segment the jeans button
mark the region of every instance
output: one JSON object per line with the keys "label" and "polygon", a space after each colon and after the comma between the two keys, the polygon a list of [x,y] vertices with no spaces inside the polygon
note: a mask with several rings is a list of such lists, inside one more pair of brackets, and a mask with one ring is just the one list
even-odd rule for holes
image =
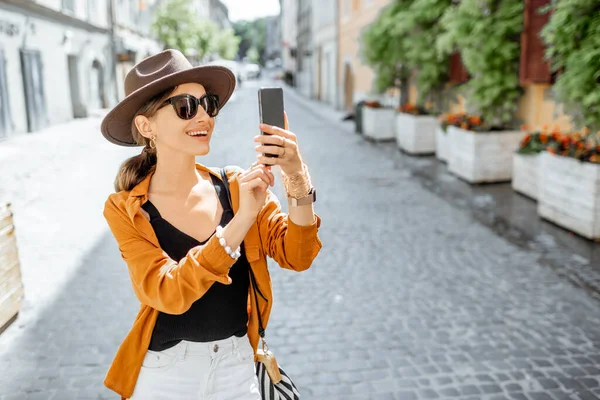
{"label": "jeans button", "polygon": [[213,348],[213,350],[216,354],[218,352],[219,348],[219,347],[216,343]]}

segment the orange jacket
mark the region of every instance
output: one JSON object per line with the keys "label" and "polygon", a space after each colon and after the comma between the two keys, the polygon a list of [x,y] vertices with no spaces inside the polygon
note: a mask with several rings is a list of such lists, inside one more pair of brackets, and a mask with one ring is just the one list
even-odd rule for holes
{"label": "orange jacket", "polygon": [[[104,381],[106,386],[125,398],[131,397],[149,344],[159,311],[171,314],[182,314],[216,282],[230,284],[229,269],[235,261],[225,252],[214,235],[205,245],[192,248],[182,260],[173,260],[161,249],[158,240],[150,223],[140,210],[142,204],[147,201],[148,190],[151,174],[130,191],[123,191],[110,195],[105,205],[104,215],[117,242],[123,258],[127,264],[134,291],[142,305],[132,328],[120,346]],[[297,226],[283,213],[276,197],[269,192],[266,203],[244,239],[245,253],[256,278],[258,290],[267,301],[259,300],[260,311],[263,323],[267,327],[273,299],[266,257],[272,257],[281,267],[297,271],[308,269],[322,246],[317,234],[320,220],[318,216],[311,226]],[[248,335],[255,352],[259,343],[257,307],[253,296],[248,295],[249,320],[248,325]],[[238,211],[239,201],[237,177],[240,171],[228,171],[233,211]],[[218,173],[197,163],[197,168],[219,177]]]}

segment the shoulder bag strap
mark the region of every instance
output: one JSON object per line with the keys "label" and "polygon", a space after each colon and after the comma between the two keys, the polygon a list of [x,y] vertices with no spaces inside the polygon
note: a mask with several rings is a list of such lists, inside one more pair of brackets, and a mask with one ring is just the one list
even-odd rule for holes
{"label": "shoulder bag strap", "polygon": [[[265,330],[262,323],[262,319],[260,314],[260,310],[258,308],[258,300],[256,280],[253,272],[251,266],[249,266],[249,271],[251,284],[255,300],[255,303],[257,307],[257,313],[259,325],[259,333],[260,337],[264,339],[265,335]],[[231,195],[229,182],[226,170],[226,168],[221,168],[220,172],[221,176],[224,186],[226,194],[229,199],[231,205]]]}

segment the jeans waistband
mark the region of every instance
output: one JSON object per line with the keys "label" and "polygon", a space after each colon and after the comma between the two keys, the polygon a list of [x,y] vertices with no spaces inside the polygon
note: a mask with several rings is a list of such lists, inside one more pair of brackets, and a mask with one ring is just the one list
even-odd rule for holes
{"label": "jeans waistband", "polygon": [[183,340],[175,346],[162,351],[161,353],[168,355],[176,356],[181,359],[191,355],[199,356],[214,357],[233,352],[237,350],[243,343],[249,343],[248,340],[247,335],[241,337],[233,336],[225,339],[209,342],[194,342]]}

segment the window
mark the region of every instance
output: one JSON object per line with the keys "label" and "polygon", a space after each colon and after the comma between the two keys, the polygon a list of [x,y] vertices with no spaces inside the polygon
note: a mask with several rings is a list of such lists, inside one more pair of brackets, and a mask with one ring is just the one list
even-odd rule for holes
{"label": "window", "polygon": [[75,12],[75,0],[62,0],[62,11],[70,14],[74,14]]}

